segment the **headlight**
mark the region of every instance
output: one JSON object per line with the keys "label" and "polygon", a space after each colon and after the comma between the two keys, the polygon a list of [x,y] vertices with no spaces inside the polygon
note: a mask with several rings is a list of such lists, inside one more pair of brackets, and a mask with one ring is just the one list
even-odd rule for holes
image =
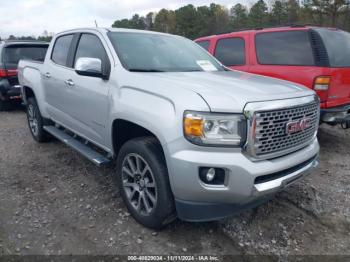
{"label": "headlight", "polygon": [[191,142],[198,145],[219,146],[242,146],[246,139],[246,121],[243,115],[237,114],[224,114],[193,112],[187,111],[184,115],[184,134],[187,139]]}

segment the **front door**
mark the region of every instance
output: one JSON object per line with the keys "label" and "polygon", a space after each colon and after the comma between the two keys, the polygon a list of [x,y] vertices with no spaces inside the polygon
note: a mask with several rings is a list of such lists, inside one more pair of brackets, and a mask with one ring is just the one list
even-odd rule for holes
{"label": "front door", "polygon": [[[65,111],[69,114],[71,123],[69,125],[74,131],[101,146],[107,146],[107,141],[106,137],[107,133],[107,125],[109,106],[109,101],[108,96],[111,85],[109,81],[102,78],[78,75],[75,71],[72,71],[66,75],[65,83],[66,87],[66,106]],[[83,57],[88,58],[97,58],[101,60],[103,65],[111,65],[104,47],[100,39],[97,35],[89,33],[82,33],[78,42],[74,62],[74,66],[78,59]]]}

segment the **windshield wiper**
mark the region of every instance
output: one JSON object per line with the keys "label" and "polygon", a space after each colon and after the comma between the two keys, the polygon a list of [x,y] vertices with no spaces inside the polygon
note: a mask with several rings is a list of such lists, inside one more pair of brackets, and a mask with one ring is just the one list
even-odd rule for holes
{"label": "windshield wiper", "polygon": [[165,71],[154,69],[144,69],[132,68],[128,70],[131,72],[165,72]]}

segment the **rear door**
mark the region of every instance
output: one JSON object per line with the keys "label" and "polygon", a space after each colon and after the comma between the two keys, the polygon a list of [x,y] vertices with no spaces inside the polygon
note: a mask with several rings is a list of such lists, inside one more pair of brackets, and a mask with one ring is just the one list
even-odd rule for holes
{"label": "rear door", "polygon": [[74,34],[69,34],[63,35],[57,37],[54,44],[51,52],[50,57],[47,58],[43,68],[42,74],[42,78],[43,84],[45,88],[45,100],[47,103],[47,109],[52,119],[61,124],[66,125],[68,124],[67,120],[68,118],[66,109],[68,105],[65,82],[67,73],[68,74],[75,71],[73,69],[69,64],[69,55],[72,45],[74,39],[76,38]]}
{"label": "rear door", "polygon": [[298,83],[312,89],[314,80],[317,76],[328,75],[329,73],[329,68],[320,66],[317,66],[320,58],[315,56],[313,47],[311,41],[311,36],[309,30],[292,30],[267,32],[252,34],[252,45],[251,47],[255,56],[251,56],[251,61],[250,72],[254,73],[278,78]]}
{"label": "rear door", "polygon": [[329,59],[331,82],[330,87],[328,91],[328,96],[327,107],[331,107],[338,106],[346,104],[350,104],[350,33],[344,31],[333,29],[323,28],[319,28],[314,30],[319,33],[323,41],[327,51]]}

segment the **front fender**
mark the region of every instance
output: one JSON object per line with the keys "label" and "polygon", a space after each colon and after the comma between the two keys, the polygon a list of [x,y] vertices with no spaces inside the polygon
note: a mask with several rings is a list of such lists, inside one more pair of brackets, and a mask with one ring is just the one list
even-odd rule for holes
{"label": "front fender", "polygon": [[[119,88],[118,92],[114,92],[111,99],[111,125],[114,119],[122,119],[136,124],[148,130],[154,134],[161,143],[165,150],[167,144],[183,136],[183,113],[187,110],[196,110],[207,111],[209,110],[208,106],[202,98],[196,93],[188,91],[184,94],[178,93],[171,98],[164,92],[153,91],[147,89],[126,86]],[[110,128],[112,131],[112,126]]]}

